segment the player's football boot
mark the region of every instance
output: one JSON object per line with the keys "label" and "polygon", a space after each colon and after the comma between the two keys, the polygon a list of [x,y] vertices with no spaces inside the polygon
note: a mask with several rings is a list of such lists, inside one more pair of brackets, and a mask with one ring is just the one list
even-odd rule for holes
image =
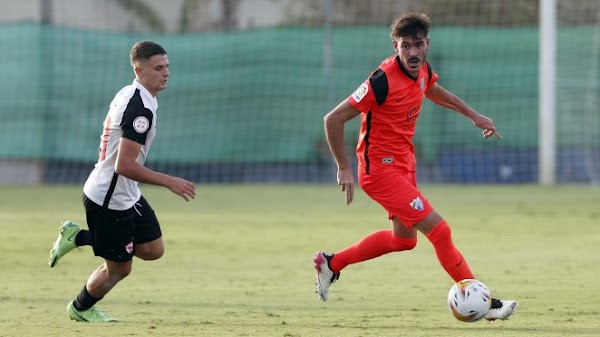
{"label": "player's football boot", "polygon": [[59,233],[57,238],[53,245],[49,255],[48,263],[50,267],[54,267],[57,263],[60,258],[61,258],[76,247],[75,240],[76,235],[82,230],[78,225],[70,221],[64,221],[59,229]]}
{"label": "player's football boot", "polygon": [[504,300],[492,299],[491,307],[488,313],[486,314],[485,319],[489,321],[493,321],[497,319],[506,320],[515,312],[518,307],[518,302],[510,300]]}
{"label": "player's football boot", "polygon": [[329,287],[339,279],[341,273],[334,273],[331,269],[329,265],[330,261],[333,257],[333,254],[326,253],[319,250],[315,255],[314,260],[316,271],[316,292],[319,296],[322,301],[327,301],[328,297]]}
{"label": "player's football boot", "polygon": [[75,321],[88,322],[118,322],[118,320],[110,316],[98,308],[94,306],[89,309],[84,311],[80,311],[74,308],[73,302],[70,302],[67,307],[67,313],[68,317]]}

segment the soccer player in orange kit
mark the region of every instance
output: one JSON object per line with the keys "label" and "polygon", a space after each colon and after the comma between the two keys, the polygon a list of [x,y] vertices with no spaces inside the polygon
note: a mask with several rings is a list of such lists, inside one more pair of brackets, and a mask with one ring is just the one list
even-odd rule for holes
{"label": "soccer player in orange kit", "polygon": [[[361,115],[361,127],[356,151],[358,159],[358,179],[363,190],[386,210],[393,229],[374,232],[355,244],[335,254],[318,251],[314,259],[317,272],[316,290],[321,300],[327,301],[330,285],[339,278],[340,271],[348,265],[372,259],[387,253],[414,249],[417,243],[417,231],[423,233],[432,244],[440,263],[454,281],[475,278],[466,261],[454,245],[449,225],[433,208],[417,187],[414,147],[412,140],[424,97],[441,106],[458,112],[470,119],[475,126],[483,130],[483,138],[494,136],[502,138],[491,119],[480,114],[456,96],[436,83],[439,77],[425,60],[431,43],[428,34],[431,24],[427,14],[409,13],[399,17],[391,26],[392,45],[396,54],[387,58],[356,91],[325,116],[324,120],[326,137],[332,154],[338,166],[337,181],[345,195],[347,204],[352,203],[354,192],[354,178],[344,146],[344,123]],[[491,308],[485,318],[489,320],[506,319],[513,314],[518,306],[516,301],[492,299]]]}

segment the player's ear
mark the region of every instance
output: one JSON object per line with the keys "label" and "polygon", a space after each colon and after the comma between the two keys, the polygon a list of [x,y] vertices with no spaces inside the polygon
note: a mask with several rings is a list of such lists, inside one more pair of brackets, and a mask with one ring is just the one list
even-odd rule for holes
{"label": "player's ear", "polygon": [[395,52],[397,53],[399,52],[398,49],[398,42],[394,39],[392,42],[393,47]]}
{"label": "player's ear", "polygon": [[140,76],[142,71],[142,69],[140,65],[138,64],[140,63],[136,63],[132,65],[134,72],[136,76]]}

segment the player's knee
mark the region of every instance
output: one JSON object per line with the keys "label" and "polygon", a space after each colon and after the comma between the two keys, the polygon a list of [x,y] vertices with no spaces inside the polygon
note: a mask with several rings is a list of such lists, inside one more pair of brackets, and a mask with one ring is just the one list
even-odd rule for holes
{"label": "player's knee", "polygon": [[126,263],[124,264],[114,265],[110,267],[106,268],[109,278],[115,281],[115,283],[125,278],[131,273],[132,269],[132,264],[130,263]]}
{"label": "player's knee", "polygon": [[156,260],[160,258],[164,255],[164,248],[156,248],[156,249],[140,251],[136,252],[136,257],[137,257],[143,260],[148,261]]}
{"label": "player's knee", "polygon": [[132,266],[130,265],[126,268],[124,268],[120,270],[120,275],[117,275],[122,279],[126,278],[127,276],[131,274],[132,268]]}
{"label": "player's knee", "polygon": [[402,251],[411,250],[415,248],[418,242],[417,237],[411,238],[407,238],[401,237],[392,233],[391,243],[393,251]]}
{"label": "player's knee", "polygon": [[135,256],[143,260],[147,261],[156,260],[160,258],[164,255],[165,247],[162,238],[154,241],[137,245],[136,248]]}
{"label": "player's knee", "polygon": [[445,220],[444,220],[439,223],[425,235],[434,244],[438,242],[450,239],[451,241],[451,228],[450,228]]}
{"label": "player's knee", "polygon": [[162,250],[154,251],[143,260],[147,260],[146,261],[156,260],[160,258],[164,255],[164,249]]}

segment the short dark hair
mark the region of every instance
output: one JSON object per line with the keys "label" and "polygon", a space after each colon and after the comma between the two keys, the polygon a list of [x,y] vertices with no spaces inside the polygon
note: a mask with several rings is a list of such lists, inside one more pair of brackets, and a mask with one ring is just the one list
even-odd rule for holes
{"label": "short dark hair", "polygon": [[429,17],[423,13],[408,13],[403,15],[402,15],[395,20],[391,26],[391,38],[394,40],[400,37],[406,36],[410,36],[417,37],[418,33],[423,33],[425,37],[427,37],[431,24]]}
{"label": "short dark hair", "polygon": [[140,41],[135,43],[132,48],[130,52],[130,60],[132,65],[138,61],[145,61],[149,59],[155,55],[166,55],[167,53],[165,49],[157,43],[150,41]]}

